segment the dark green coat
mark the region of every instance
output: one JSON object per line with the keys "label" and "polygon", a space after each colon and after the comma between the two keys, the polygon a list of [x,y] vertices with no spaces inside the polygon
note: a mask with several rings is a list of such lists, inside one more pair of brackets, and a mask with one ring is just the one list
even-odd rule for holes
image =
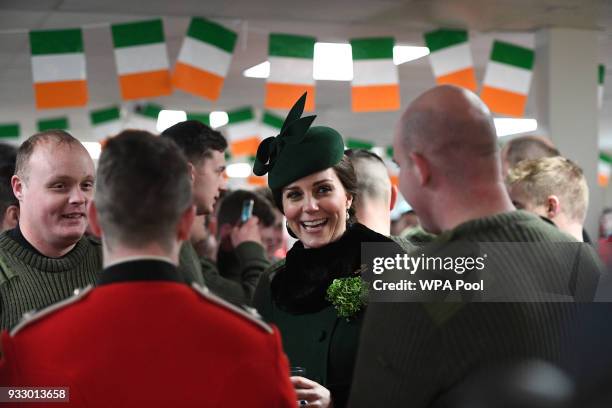
{"label": "dark green coat", "polygon": [[265,320],[274,324],[279,328],[283,339],[283,348],[288,356],[291,365],[305,368],[307,377],[327,387],[332,393],[336,407],[347,398],[357,351],[359,335],[363,316],[363,312],[359,313],[356,317],[349,320],[338,317],[333,306],[328,306],[315,313],[293,314],[281,310],[272,299],[270,291],[270,281],[276,273],[285,269],[283,260],[261,278],[256,292],[255,305],[259,312]]}
{"label": "dark green coat", "polygon": [[[290,270],[283,260],[273,266],[262,275],[255,293],[254,305],[265,320],[276,325],[280,330],[283,341],[283,347],[288,356],[291,365],[305,368],[307,377],[328,388],[331,392],[335,408],[339,408],[346,405],[359,343],[359,338],[364,310],[349,319],[338,317],[333,305],[321,298],[333,279],[359,275],[360,267],[360,246],[362,242],[390,242],[390,239],[374,232],[357,223],[339,240],[325,247],[305,250],[299,242],[288,253],[289,264],[296,266]],[[301,304],[282,308],[275,299],[280,297],[274,295],[274,280],[279,276],[283,277],[284,285],[276,285],[276,290],[296,291],[300,295],[300,280],[291,278],[310,272],[299,268],[310,263],[321,269],[316,277],[317,284]],[[290,296],[285,296],[285,304],[295,299]],[[405,248],[405,242],[401,241],[399,245]],[[302,258],[297,257],[296,253],[302,253]]]}

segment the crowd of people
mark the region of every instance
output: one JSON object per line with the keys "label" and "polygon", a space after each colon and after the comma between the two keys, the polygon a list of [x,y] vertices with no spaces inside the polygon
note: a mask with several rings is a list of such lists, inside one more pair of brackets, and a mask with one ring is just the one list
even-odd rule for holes
{"label": "crowd of people", "polygon": [[[568,377],[576,387],[558,403],[583,405],[593,389],[604,390],[612,356],[604,350],[595,358],[592,349],[612,337],[612,315],[606,308],[610,290],[604,265],[583,228],[588,206],[588,187],[580,167],[559,153],[548,139],[532,136],[511,140],[500,151],[492,118],[484,103],[470,91],[452,86],[438,86],[415,98],[400,118],[393,137],[394,159],[400,169],[398,187],[391,183],[384,160],[368,150],[344,150],[343,136],[334,128],[313,124],[315,116],[302,117],[306,94],[293,105],[278,135],[260,142],[252,172],[267,177],[268,189],[227,191],[224,173],[227,142],[221,133],[195,120],[181,122],[156,135],[140,130],[126,130],[108,140],[96,167],[81,143],[65,131],[51,130],[34,135],[16,149],[0,150],[0,214],[4,231],[0,236],[0,317],[1,341],[0,387],[68,387],[73,406],[364,407],[457,407],[474,397],[471,381],[483,370],[509,364],[544,362]],[[426,301],[407,293],[390,301],[368,301],[372,272],[362,253],[368,245],[417,258],[458,257],[479,251],[484,243],[492,248],[486,270],[463,276],[472,280],[491,279],[491,287],[501,289],[491,298],[462,296],[448,300],[448,292],[431,293]],[[401,191],[411,208],[392,224],[391,213]],[[412,278],[427,280],[432,271],[415,270]],[[538,407],[542,399],[538,395],[521,406]],[[245,203],[251,202],[252,214],[244,216]],[[284,233],[289,233],[295,242],[289,247]],[[493,399],[486,406],[501,406]]]}

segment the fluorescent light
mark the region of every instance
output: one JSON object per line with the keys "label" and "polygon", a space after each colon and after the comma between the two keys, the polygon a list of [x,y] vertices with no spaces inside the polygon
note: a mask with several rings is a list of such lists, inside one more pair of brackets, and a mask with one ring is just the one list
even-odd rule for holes
{"label": "fluorescent light", "polygon": [[537,128],[537,120],[533,119],[524,119],[502,118],[494,118],[494,122],[496,130],[497,136],[499,137],[517,134],[527,132],[535,131]]}
{"label": "fluorescent light", "polygon": [[[329,43],[317,42],[314,47],[313,76],[314,80],[324,80],[351,81],[353,78],[353,72],[352,49],[350,44],[342,43]],[[393,47],[393,61],[395,65],[398,65],[421,58],[429,54],[429,48],[420,46],[398,46]],[[268,78],[270,74],[270,65],[269,61],[265,61],[243,71],[243,76],[251,78]]]}
{"label": "fluorescent light", "polygon": [[101,152],[101,144],[98,142],[82,142],[83,145],[93,160],[98,160],[100,156]]}
{"label": "fluorescent light", "polygon": [[229,121],[228,115],[226,112],[222,111],[212,111],[209,116],[210,124],[211,128],[215,129],[222,126],[226,125]]}
{"label": "fluorescent light", "polygon": [[270,61],[265,61],[261,63],[254,66],[243,71],[243,76],[251,78],[268,78],[270,74]]}
{"label": "fluorescent light", "polygon": [[352,49],[350,44],[342,43],[330,43],[316,42],[314,48],[313,75],[314,80],[324,80],[351,81],[353,78],[353,72]]}
{"label": "fluorescent light", "polygon": [[228,177],[233,178],[246,178],[251,175],[251,166],[247,163],[235,163],[229,164],[226,168],[226,173]]}
{"label": "fluorescent light", "polygon": [[393,61],[395,65],[398,65],[421,58],[429,54],[430,52],[428,47],[416,46],[402,46],[396,45],[393,49]]}
{"label": "fluorescent light", "polygon": [[186,120],[187,116],[185,111],[173,110],[161,110],[158,116],[156,128],[158,132],[162,132],[173,125]]}

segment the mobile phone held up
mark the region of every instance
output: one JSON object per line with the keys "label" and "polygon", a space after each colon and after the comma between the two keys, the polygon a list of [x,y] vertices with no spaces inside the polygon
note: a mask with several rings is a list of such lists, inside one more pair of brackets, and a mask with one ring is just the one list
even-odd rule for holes
{"label": "mobile phone held up", "polygon": [[241,224],[243,224],[247,222],[251,217],[253,212],[254,200],[252,199],[248,199],[243,202],[243,203],[240,220]]}

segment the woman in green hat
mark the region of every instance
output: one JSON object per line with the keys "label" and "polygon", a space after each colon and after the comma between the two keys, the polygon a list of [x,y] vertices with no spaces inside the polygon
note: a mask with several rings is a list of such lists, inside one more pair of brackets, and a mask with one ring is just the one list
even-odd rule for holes
{"label": "woman in green hat", "polygon": [[362,242],[392,242],[390,239],[354,222],[352,205],[354,201],[357,183],[352,165],[344,153],[344,145],[341,135],[332,128],[320,126],[310,127],[315,116],[300,118],[303,111],[306,94],[304,94],[289,113],[278,136],[265,139],[259,146],[253,172],[258,175],[268,174],[268,183],[273,193],[276,204],[286,217],[288,230],[300,240],[287,252],[286,259],[276,264],[263,274],[255,294],[255,304],[264,319],[278,326],[291,366],[305,369],[300,376],[293,376],[292,380],[301,406],[344,407],[347,402],[364,310],[366,284],[361,279],[361,266],[360,251]]}

